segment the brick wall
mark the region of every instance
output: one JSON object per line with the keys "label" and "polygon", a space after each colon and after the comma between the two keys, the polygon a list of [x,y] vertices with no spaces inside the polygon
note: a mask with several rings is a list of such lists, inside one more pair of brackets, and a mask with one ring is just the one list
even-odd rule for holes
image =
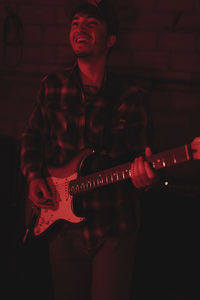
{"label": "brick wall", "polygon": [[[136,83],[147,88],[150,95],[150,102],[152,109],[156,132],[155,140],[157,149],[162,149],[186,142],[198,134],[199,120],[198,116],[200,91],[199,87],[200,75],[200,1],[196,0],[131,0],[121,1],[115,1],[121,25],[118,42],[110,58],[109,64],[115,70],[134,79]],[[0,113],[1,132],[18,138],[33,105],[40,78],[46,73],[53,71],[61,66],[70,64],[74,59],[68,40],[69,14],[73,6],[80,1],[50,0],[13,0],[0,3],[0,24],[1,30],[0,43],[1,55],[0,64],[3,84],[2,88],[3,96]],[[23,45],[21,45],[16,37],[16,27],[11,26],[10,30],[7,34],[8,44],[4,53],[5,48],[3,37],[5,22],[8,13],[5,8],[5,3],[8,3],[13,12],[19,17],[23,25],[24,35]]]}
{"label": "brick wall", "polygon": [[[109,64],[114,69],[128,77],[134,79],[137,84],[146,88],[150,96],[150,102],[155,130],[155,147],[158,151],[184,144],[200,134],[200,120],[199,116],[200,106],[200,0],[115,0],[121,24],[119,40],[110,58]],[[74,60],[67,38],[69,22],[67,17],[73,5],[82,0],[2,0],[0,4],[0,120],[0,135],[7,135],[18,140],[29,115],[34,105],[35,97],[41,77],[48,72],[52,72],[60,66],[67,65]],[[194,249],[198,249],[195,244],[199,222],[198,211],[196,202],[192,199],[162,194],[158,197],[154,195],[146,200],[143,211],[145,223],[139,246],[137,262],[136,272],[137,284],[141,283],[141,294],[146,289],[150,295],[142,299],[154,298],[159,299],[195,299],[195,297],[175,297],[176,289],[184,293],[194,272],[193,268],[196,264],[196,258]],[[24,32],[23,46],[19,41],[21,27],[11,24],[10,30],[7,34],[8,43],[6,49],[3,37],[5,23],[8,13],[5,8],[5,4],[9,4],[11,9],[21,20]],[[199,177],[199,165],[195,163],[185,168],[173,169],[171,176]],[[12,269],[9,273],[9,287],[16,281],[17,276],[10,276]],[[38,275],[31,270],[29,279]],[[154,297],[156,290],[160,291],[159,298]],[[11,217],[9,212],[9,217],[5,214],[6,222]],[[167,298],[168,289],[172,295]],[[195,290],[192,285],[190,292]],[[44,257],[40,255],[39,262]]]}

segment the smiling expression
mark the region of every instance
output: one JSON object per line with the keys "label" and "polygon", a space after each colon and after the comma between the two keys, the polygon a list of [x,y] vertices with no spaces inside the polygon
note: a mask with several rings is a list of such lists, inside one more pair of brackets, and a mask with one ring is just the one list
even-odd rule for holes
{"label": "smiling expression", "polygon": [[75,54],[79,57],[95,56],[99,56],[106,55],[110,47],[112,46],[110,42],[110,37],[107,32],[106,22],[91,15],[83,13],[78,13],[74,15],[71,24],[70,31],[69,35],[70,43]]}

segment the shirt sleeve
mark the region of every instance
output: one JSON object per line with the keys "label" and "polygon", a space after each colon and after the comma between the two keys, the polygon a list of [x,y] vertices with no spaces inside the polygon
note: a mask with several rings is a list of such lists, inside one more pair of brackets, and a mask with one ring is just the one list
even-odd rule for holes
{"label": "shirt sleeve", "polygon": [[154,148],[154,132],[152,116],[149,99],[149,97],[146,91],[142,90],[139,93],[139,102],[138,107],[139,105],[139,111],[141,115],[141,133],[140,131],[141,139],[141,150],[143,150],[147,147],[150,147],[152,150],[153,152]]}
{"label": "shirt sleeve", "polygon": [[44,83],[42,82],[39,89],[37,97],[36,105],[29,118],[28,123],[25,129],[22,134],[21,141],[21,151],[20,155],[21,160],[20,161],[22,173],[23,173],[28,182],[36,178],[40,178],[42,177],[44,157],[44,141],[43,137],[44,133],[44,112],[43,114],[44,109],[45,91]]}
{"label": "shirt sleeve", "polygon": [[144,154],[144,151],[147,146],[153,149],[153,126],[150,108],[148,95],[145,91],[141,89],[137,89],[133,87],[132,90],[130,87],[129,93],[127,93],[125,102],[126,106],[126,118],[123,118],[126,120],[125,125],[124,131],[127,147],[130,153],[132,153],[137,156]]}

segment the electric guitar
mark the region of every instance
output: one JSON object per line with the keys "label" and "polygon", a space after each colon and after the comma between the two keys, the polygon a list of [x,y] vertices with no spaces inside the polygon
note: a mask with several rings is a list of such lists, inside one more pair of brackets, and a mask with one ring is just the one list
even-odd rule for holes
{"label": "electric guitar", "polygon": [[[79,217],[74,213],[73,196],[83,193],[111,184],[131,178],[131,162],[123,164],[101,171],[96,172],[85,176],[79,176],[78,170],[80,170],[84,162],[94,151],[90,150],[84,150],[66,166],[59,168],[49,168],[48,170],[49,176],[46,178],[48,183],[52,190],[53,194],[56,198],[58,203],[58,207],[56,210],[43,208],[37,209],[37,214],[33,226],[33,235],[39,236],[43,233],[58,220],[62,220],[74,223],[79,223],[85,220],[85,217]],[[153,155],[148,160],[154,169],[159,169],[182,163],[194,159],[200,159],[200,137],[196,137],[191,143]]]}

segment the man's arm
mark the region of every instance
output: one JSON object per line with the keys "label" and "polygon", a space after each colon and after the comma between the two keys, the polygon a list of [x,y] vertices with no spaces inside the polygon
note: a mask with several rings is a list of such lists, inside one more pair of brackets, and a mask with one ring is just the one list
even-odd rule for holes
{"label": "man's arm", "polygon": [[45,93],[43,84],[41,86],[38,95],[36,105],[29,118],[27,126],[25,130],[23,131],[21,141],[21,170],[28,182],[35,178],[41,178],[42,176],[43,163],[44,143],[44,117],[42,111],[42,104],[44,101],[44,93]]}
{"label": "man's arm", "polygon": [[52,194],[50,188],[45,181],[43,177],[44,165],[44,154],[45,132],[45,123],[43,109],[43,104],[45,100],[45,93],[44,84],[41,85],[38,95],[37,102],[36,106],[31,115],[28,121],[28,124],[22,135],[21,144],[21,169],[26,179],[29,186],[29,198],[39,207],[55,207],[52,201]]}
{"label": "man's arm", "polygon": [[[134,112],[133,116],[133,124],[137,124],[137,126],[130,126],[129,131],[129,138],[130,148],[136,148],[138,152],[131,166],[131,175],[133,184],[137,188],[144,188],[149,187],[158,181],[158,177],[148,162],[146,158],[150,157],[152,154],[151,148],[149,148],[153,146],[153,128],[148,96],[143,90],[139,90],[138,93],[132,95],[133,97],[135,105],[134,109],[137,113]],[[132,135],[131,139],[131,132],[136,132],[137,139]],[[137,140],[137,145],[132,146],[134,145],[131,143],[135,143],[135,140]],[[137,122],[134,121],[137,114]],[[131,97],[131,95],[128,96]]]}

